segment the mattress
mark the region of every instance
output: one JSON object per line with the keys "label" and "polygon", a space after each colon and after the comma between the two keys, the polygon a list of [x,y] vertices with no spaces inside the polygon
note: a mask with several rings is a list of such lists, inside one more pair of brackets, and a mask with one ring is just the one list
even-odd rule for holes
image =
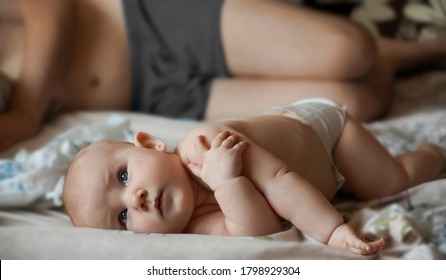
{"label": "mattress", "polygon": [[[134,232],[73,227],[62,206],[32,202],[14,207],[4,207],[0,209],[0,259],[7,259],[312,259],[444,259],[446,254],[446,179],[439,179],[416,187],[404,193],[378,200],[361,202],[340,196],[332,203],[343,214],[354,229],[366,236],[378,230],[386,242],[386,247],[376,255],[367,257],[358,256],[323,245],[304,236],[294,227],[285,228],[282,232],[273,235],[253,237],[227,237],[190,234],[138,234]],[[391,112],[383,119],[367,124],[368,128],[393,155],[413,149],[420,143],[426,141],[436,142],[446,147],[446,72],[430,72],[398,82],[397,92]],[[0,154],[1,159],[12,159],[21,151],[38,151],[55,138],[79,126],[92,128],[96,124],[105,122],[112,116],[118,116],[128,121],[131,131],[146,131],[165,140],[170,150],[193,128],[200,124],[196,121],[168,119],[151,115],[115,111],[67,113],[59,116],[45,126],[40,134]]]}

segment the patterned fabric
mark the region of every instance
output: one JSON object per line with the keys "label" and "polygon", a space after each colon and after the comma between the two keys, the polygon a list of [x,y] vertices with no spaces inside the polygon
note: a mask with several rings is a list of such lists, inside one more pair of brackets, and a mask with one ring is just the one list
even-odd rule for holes
{"label": "patterned fabric", "polygon": [[355,7],[351,13],[351,18],[365,26],[372,33],[405,40],[426,40],[446,36],[446,0],[363,0],[361,4]]}
{"label": "patterned fabric", "polygon": [[56,137],[43,147],[32,152],[29,152],[23,149],[18,152],[13,159],[0,159],[0,208],[17,207],[29,206],[38,204],[42,207],[61,206],[62,204],[61,198],[65,173],[71,161],[80,148],[90,143],[101,139],[105,139],[127,141],[132,141],[132,134],[130,131],[128,120],[119,115],[113,115],[104,123],[97,123],[89,125],[82,125],[74,127],[66,132]]}

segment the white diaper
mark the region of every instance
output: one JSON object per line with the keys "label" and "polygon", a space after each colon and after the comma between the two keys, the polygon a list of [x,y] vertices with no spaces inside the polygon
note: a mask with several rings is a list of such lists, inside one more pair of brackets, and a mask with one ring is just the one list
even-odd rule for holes
{"label": "white diaper", "polygon": [[299,120],[313,128],[315,132],[319,137],[323,144],[331,160],[336,180],[338,187],[341,187],[345,181],[345,179],[334,164],[332,156],[332,151],[344,127],[346,116],[346,107],[330,100],[321,98],[315,98],[313,99],[307,99],[293,103],[287,106],[275,106],[269,109],[266,113],[269,114],[282,115],[286,113],[290,113],[297,117]]}

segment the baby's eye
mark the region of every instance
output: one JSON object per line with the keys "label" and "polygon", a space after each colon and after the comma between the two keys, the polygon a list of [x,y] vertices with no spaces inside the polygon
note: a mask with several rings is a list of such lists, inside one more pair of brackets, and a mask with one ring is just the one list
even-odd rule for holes
{"label": "baby's eye", "polygon": [[126,226],[127,218],[127,209],[122,210],[119,214],[119,218],[118,216],[119,221],[121,224],[122,225],[125,227]]}
{"label": "baby's eye", "polygon": [[121,171],[119,175],[119,179],[123,184],[127,184],[128,178],[128,174],[127,170],[122,170],[124,171]]}

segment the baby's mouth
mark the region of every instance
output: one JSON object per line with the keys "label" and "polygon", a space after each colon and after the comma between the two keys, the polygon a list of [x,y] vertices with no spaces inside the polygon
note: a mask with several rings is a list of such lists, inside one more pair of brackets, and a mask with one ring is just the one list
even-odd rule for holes
{"label": "baby's mouth", "polygon": [[161,191],[159,197],[158,195],[157,202],[158,208],[162,216],[163,214],[164,209],[163,196],[163,191]]}

